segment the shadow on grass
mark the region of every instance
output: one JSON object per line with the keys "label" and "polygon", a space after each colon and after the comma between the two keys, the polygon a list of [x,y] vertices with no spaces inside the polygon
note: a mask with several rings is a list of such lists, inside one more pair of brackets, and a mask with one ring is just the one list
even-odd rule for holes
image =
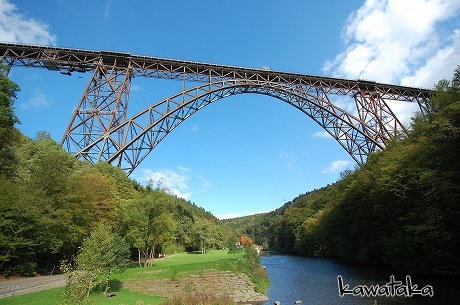
{"label": "shadow on grass", "polygon": [[[126,268],[127,269],[145,268],[142,266],[144,266],[144,262],[141,262],[141,266],[143,267],[140,267],[138,261],[131,261]],[[156,264],[152,264],[151,267],[153,267],[157,266]]]}
{"label": "shadow on grass", "polygon": [[[113,280],[109,280],[108,284],[108,288],[107,293],[119,292],[121,289],[123,285],[123,284],[120,280],[116,279],[111,279]],[[106,289],[105,285],[100,285],[102,286],[98,286],[93,289],[92,292],[96,294],[104,294]]]}

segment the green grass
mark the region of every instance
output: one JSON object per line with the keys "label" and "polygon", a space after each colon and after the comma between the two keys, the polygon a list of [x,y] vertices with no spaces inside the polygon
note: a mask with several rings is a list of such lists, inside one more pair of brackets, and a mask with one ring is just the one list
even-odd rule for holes
{"label": "green grass", "polygon": [[[35,305],[39,304],[48,305],[58,305],[63,303],[62,293],[64,288],[55,288],[48,290],[0,299],[0,304],[5,305]],[[164,302],[165,298],[154,296],[147,296],[143,294],[127,290],[123,288],[119,290],[119,296],[114,298],[107,298],[99,294],[95,294],[91,296],[91,299],[95,301],[95,304],[108,304],[106,305],[132,304],[136,305],[138,301],[142,301],[144,305],[156,305]]]}
{"label": "green grass", "polygon": [[[186,277],[192,274],[198,274],[204,271],[212,269],[220,271],[236,271],[238,268],[238,260],[242,258],[242,254],[230,255],[227,251],[215,250],[206,254],[190,253],[192,254],[185,253],[172,255],[165,258],[155,260],[153,266],[149,268],[139,268],[136,263],[122,273],[114,274],[111,278],[111,289],[108,291],[114,291],[118,292],[118,297],[108,298],[96,292],[91,294],[91,300],[95,301],[95,304],[108,305],[136,305],[140,304],[145,305],[154,305],[163,303],[165,298],[154,296],[149,296],[136,292],[132,292],[124,288],[119,288],[120,284],[128,280],[145,279],[161,279],[177,277]],[[63,288],[56,288],[54,289],[1,299],[0,304],[5,305],[33,305],[37,304],[50,305],[61,304],[63,301],[62,294]]]}
{"label": "green grass", "polygon": [[38,292],[0,299],[0,304],[5,305],[15,305],[19,304],[24,305],[49,304],[58,304],[62,303],[62,298],[61,293],[62,295],[63,288],[56,288]]}

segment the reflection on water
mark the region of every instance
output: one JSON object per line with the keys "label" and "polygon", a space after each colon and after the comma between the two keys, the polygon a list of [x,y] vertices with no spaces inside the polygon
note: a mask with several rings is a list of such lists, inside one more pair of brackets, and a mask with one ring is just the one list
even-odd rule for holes
{"label": "reflection on water", "polygon": [[[427,276],[397,272],[389,268],[378,266],[363,266],[330,259],[318,258],[309,258],[287,255],[262,255],[261,264],[265,267],[271,282],[268,292],[269,301],[264,304],[274,304],[275,301],[279,301],[283,304],[293,304],[297,300],[301,300],[303,304],[341,304],[372,305],[376,299],[379,305],[407,304],[412,305],[419,304],[423,305],[434,304],[460,304],[460,291],[456,291],[460,288],[460,278],[455,279],[433,276]],[[362,297],[349,295],[339,296],[338,279],[339,274],[342,278],[344,285],[349,285],[349,289],[364,285],[368,287],[377,285],[382,286],[390,282],[390,278],[393,274],[396,281],[402,281],[404,285],[408,274],[411,278],[413,285],[417,284],[419,289],[428,285],[433,286],[434,297],[416,295],[409,297]]]}

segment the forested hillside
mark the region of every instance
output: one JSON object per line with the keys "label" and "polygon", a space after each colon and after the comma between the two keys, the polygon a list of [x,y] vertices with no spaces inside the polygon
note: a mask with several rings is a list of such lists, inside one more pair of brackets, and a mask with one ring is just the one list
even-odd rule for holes
{"label": "forested hillside", "polygon": [[127,177],[123,171],[108,164],[91,164],[77,160],[66,152],[45,132],[38,133],[35,139],[26,138],[14,126],[20,122],[14,114],[13,103],[20,88],[0,73],[0,275],[19,274],[30,275],[39,271],[46,273],[58,268],[61,259],[70,259],[76,255],[83,240],[102,222],[106,223],[130,245],[132,257],[138,259],[141,266],[148,265],[156,254],[187,250],[203,250],[226,247],[236,240],[237,233],[249,235],[255,243],[286,253],[295,253],[304,255],[340,257],[359,262],[373,264],[387,263],[405,271],[435,274],[460,275],[460,261],[457,256],[460,245],[460,207],[458,203],[460,190],[460,69],[456,69],[453,81],[441,81],[436,86],[436,92],[429,104],[427,113],[419,114],[414,118],[407,134],[390,142],[385,150],[371,154],[364,166],[343,172],[340,180],[334,184],[299,196],[273,212],[219,222],[214,216],[190,202],[171,195],[167,190],[155,185],[143,186]]}
{"label": "forested hillside", "polygon": [[[370,264],[388,263],[397,268],[412,272],[451,275],[460,275],[460,203],[460,68],[457,68],[452,81],[441,80],[435,87],[436,92],[428,106],[428,113],[415,115],[407,135],[392,141],[385,150],[371,154],[366,164],[359,168],[343,172],[339,181],[332,185],[300,196],[280,209],[265,215],[250,216],[244,221],[248,224],[242,227],[253,239],[266,238],[270,248],[283,252],[306,255],[339,257]],[[230,220],[229,226],[242,220]]]}
{"label": "forested hillside", "polygon": [[0,276],[12,274],[31,275],[39,271],[46,273],[59,269],[61,259],[71,259],[76,255],[83,240],[101,223],[105,223],[129,243],[133,258],[140,260],[141,265],[149,264],[151,258],[160,253],[169,253],[186,250],[202,250],[225,247],[230,240],[234,241],[237,237],[232,230],[222,224],[210,213],[192,203],[170,194],[168,190],[154,185],[143,186],[127,177],[123,171],[106,163],[94,165],[79,161],[65,151],[45,132],[38,133],[35,139],[30,139],[21,134],[14,126],[20,122],[14,114],[13,104],[19,88],[0,72]]}

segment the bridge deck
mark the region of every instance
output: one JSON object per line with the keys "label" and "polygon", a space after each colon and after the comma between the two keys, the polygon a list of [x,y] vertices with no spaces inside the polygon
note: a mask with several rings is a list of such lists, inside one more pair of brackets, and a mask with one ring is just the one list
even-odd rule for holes
{"label": "bridge deck", "polygon": [[327,93],[343,95],[351,95],[364,92],[378,92],[382,98],[415,102],[431,97],[431,90],[379,83],[363,80],[354,80],[269,70],[265,68],[258,69],[171,59],[138,55],[127,53],[108,51],[101,51],[45,46],[8,43],[0,43],[0,56],[2,63],[13,66],[39,67],[67,73],[92,71],[101,64],[107,68],[121,70],[129,69],[134,76],[175,79],[182,80],[185,75],[188,80],[202,82],[215,81],[221,79],[237,79],[253,80],[259,82],[276,82],[320,88]]}

